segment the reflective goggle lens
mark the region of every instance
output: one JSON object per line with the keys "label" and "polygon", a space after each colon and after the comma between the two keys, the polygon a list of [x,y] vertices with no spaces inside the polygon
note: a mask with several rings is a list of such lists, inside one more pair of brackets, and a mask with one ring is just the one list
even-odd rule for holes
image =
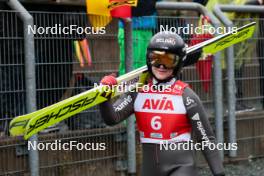
{"label": "reflective goggle lens", "polygon": [[160,65],[164,65],[167,69],[171,69],[175,67],[178,63],[179,61],[179,56],[175,55],[176,54],[167,53],[163,51],[153,51],[149,53],[149,55],[150,61],[152,66],[159,67]]}

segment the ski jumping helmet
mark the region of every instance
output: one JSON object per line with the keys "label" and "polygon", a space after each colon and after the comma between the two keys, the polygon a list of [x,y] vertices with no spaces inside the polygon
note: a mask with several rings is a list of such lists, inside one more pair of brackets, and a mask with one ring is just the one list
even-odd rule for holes
{"label": "ski jumping helmet", "polygon": [[[147,66],[150,73],[157,79],[153,73],[152,72],[152,66],[155,64],[160,64],[158,63],[154,63],[155,58],[152,56],[156,54],[154,53],[161,54],[168,54],[173,57],[174,57],[174,65],[172,65],[173,71],[173,77],[177,77],[180,72],[182,68],[184,63],[182,62],[185,60],[186,56],[186,46],[187,46],[181,37],[175,33],[168,32],[164,31],[166,32],[160,32],[154,35],[151,39],[148,45],[147,50],[147,57],[146,55]],[[166,65],[164,66],[168,68]]]}

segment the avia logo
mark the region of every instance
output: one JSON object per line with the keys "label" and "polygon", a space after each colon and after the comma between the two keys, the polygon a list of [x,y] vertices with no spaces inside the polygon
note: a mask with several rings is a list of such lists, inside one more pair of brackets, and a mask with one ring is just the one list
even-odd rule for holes
{"label": "avia logo", "polygon": [[177,44],[176,43],[176,40],[173,38],[160,38],[156,39],[156,42],[165,43],[169,43],[173,45]]}
{"label": "avia logo", "polygon": [[172,110],[173,112],[174,108],[173,104],[171,100],[167,100],[167,98],[165,97],[161,99],[146,99],[142,108],[143,109],[161,110]]}

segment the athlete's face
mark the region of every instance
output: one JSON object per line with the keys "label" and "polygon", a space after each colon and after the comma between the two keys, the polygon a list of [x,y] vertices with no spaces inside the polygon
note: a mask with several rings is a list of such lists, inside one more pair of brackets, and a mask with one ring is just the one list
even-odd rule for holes
{"label": "athlete's face", "polygon": [[163,51],[157,51],[156,50],[148,52],[148,58],[152,66],[152,71],[155,77],[160,80],[165,80],[172,76],[173,72],[173,68],[179,63],[180,59],[180,57],[175,54],[170,53]]}
{"label": "athlete's face", "polygon": [[152,71],[156,78],[160,80],[164,80],[172,76],[173,73],[173,69],[168,69],[163,66],[164,65],[159,65],[158,67],[154,66],[152,66]]}

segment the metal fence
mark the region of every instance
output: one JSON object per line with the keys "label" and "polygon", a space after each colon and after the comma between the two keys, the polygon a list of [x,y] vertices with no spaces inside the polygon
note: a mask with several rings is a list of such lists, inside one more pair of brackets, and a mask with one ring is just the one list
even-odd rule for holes
{"label": "metal fence", "polygon": [[[240,26],[248,23],[252,21],[257,21],[256,31],[253,38],[234,46],[235,60],[235,67],[234,71],[235,75],[235,82],[236,90],[235,94],[236,98],[236,112],[247,111],[252,111],[252,115],[244,115],[244,119],[239,119],[237,122],[237,126],[239,126],[237,133],[237,140],[239,149],[238,152],[238,156],[242,157],[249,156],[263,156],[263,148],[264,131],[258,126],[261,125],[262,127],[264,120],[263,115],[253,115],[255,110],[256,114],[258,112],[262,112],[264,107],[263,104],[263,89],[264,91],[263,82],[263,62],[264,57],[263,53],[264,41],[263,35],[264,31],[263,25],[264,19],[259,17],[258,15],[248,15],[251,17],[245,18],[240,17],[232,20],[236,26]],[[246,129],[244,130],[238,130],[240,129]]]}
{"label": "metal fence", "polygon": [[[214,12],[224,25],[230,27],[237,25],[239,26],[250,21],[256,21],[257,23],[256,31],[253,38],[229,48],[226,51],[226,61],[228,64],[228,76],[226,80],[231,84],[228,88],[229,95],[228,108],[229,109],[228,116],[228,132],[229,142],[238,142],[239,151],[229,151],[229,156],[234,157],[241,156],[239,157],[252,156],[263,156],[262,152],[261,152],[263,136],[263,130],[259,128],[257,124],[263,124],[263,103],[262,86],[263,78],[262,74],[263,70],[262,66],[263,52],[262,45],[263,47],[263,12],[264,8],[260,6],[242,5],[215,5]],[[235,112],[242,112],[246,110],[249,111],[256,110],[256,114],[245,114],[239,117],[239,115],[235,115]],[[229,12],[227,16],[222,12]]]}
{"label": "metal fence", "polygon": [[[105,29],[106,33],[102,35],[80,35],[76,32],[70,35],[45,33],[40,34],[43,28],[56,26],[67,27],[74,25],[84,28],[91,25],[88,22],[86,13],[82,12],[71,13],[59,12],[32,12],[29,13],[33,16],[35,26],[38,31],[35,35],[36,81],[36,89],[37,109],[39,109],[94,87],[94,83],[98,83],[102,76],[114,72],[118,72],[119,59],[119,53],[117,39],[117,21],[114,21]],[[59,124],[44,130],[39,136],[39,143],[53,142],[57,140],[63,143],[73,140],[84,144],[88,143],[92,144],[95,151],[79,151],[75,150],[71,151],[39,151],[40,171],[40,175],[84,175],[88,173],[91,175],[101,174],[106,175],[118,175],[126,167],[118,163],[125,159],[126,151],[126,142],[124,135],[126,130],[122,124],[116,127],[110,128],[105,125],[101,118],[97,108],[92,108],[73,117]],[[0,159],[1,157],[0,171],[0,175],[23,175],[29,172],[27,145],[22,139],[12,138],[8,137],[8,124],[13,117],[26,113],[25,100],[25,65],[23,39],[23,24],[17,16],[17,12],[5,11],[0,11],[1,21],[1,46],[0,73],[1,81],[0,85],[1,125]],[[80,40],[87,39],[87,41],[93,63],[89,63],[86,60],[80,61],[76,54],[76,47],[80,47]],[[95,145],[99,143],[105,143],[107,150],[102,151]],[[108,172],[115,170],[118,172]]]}

